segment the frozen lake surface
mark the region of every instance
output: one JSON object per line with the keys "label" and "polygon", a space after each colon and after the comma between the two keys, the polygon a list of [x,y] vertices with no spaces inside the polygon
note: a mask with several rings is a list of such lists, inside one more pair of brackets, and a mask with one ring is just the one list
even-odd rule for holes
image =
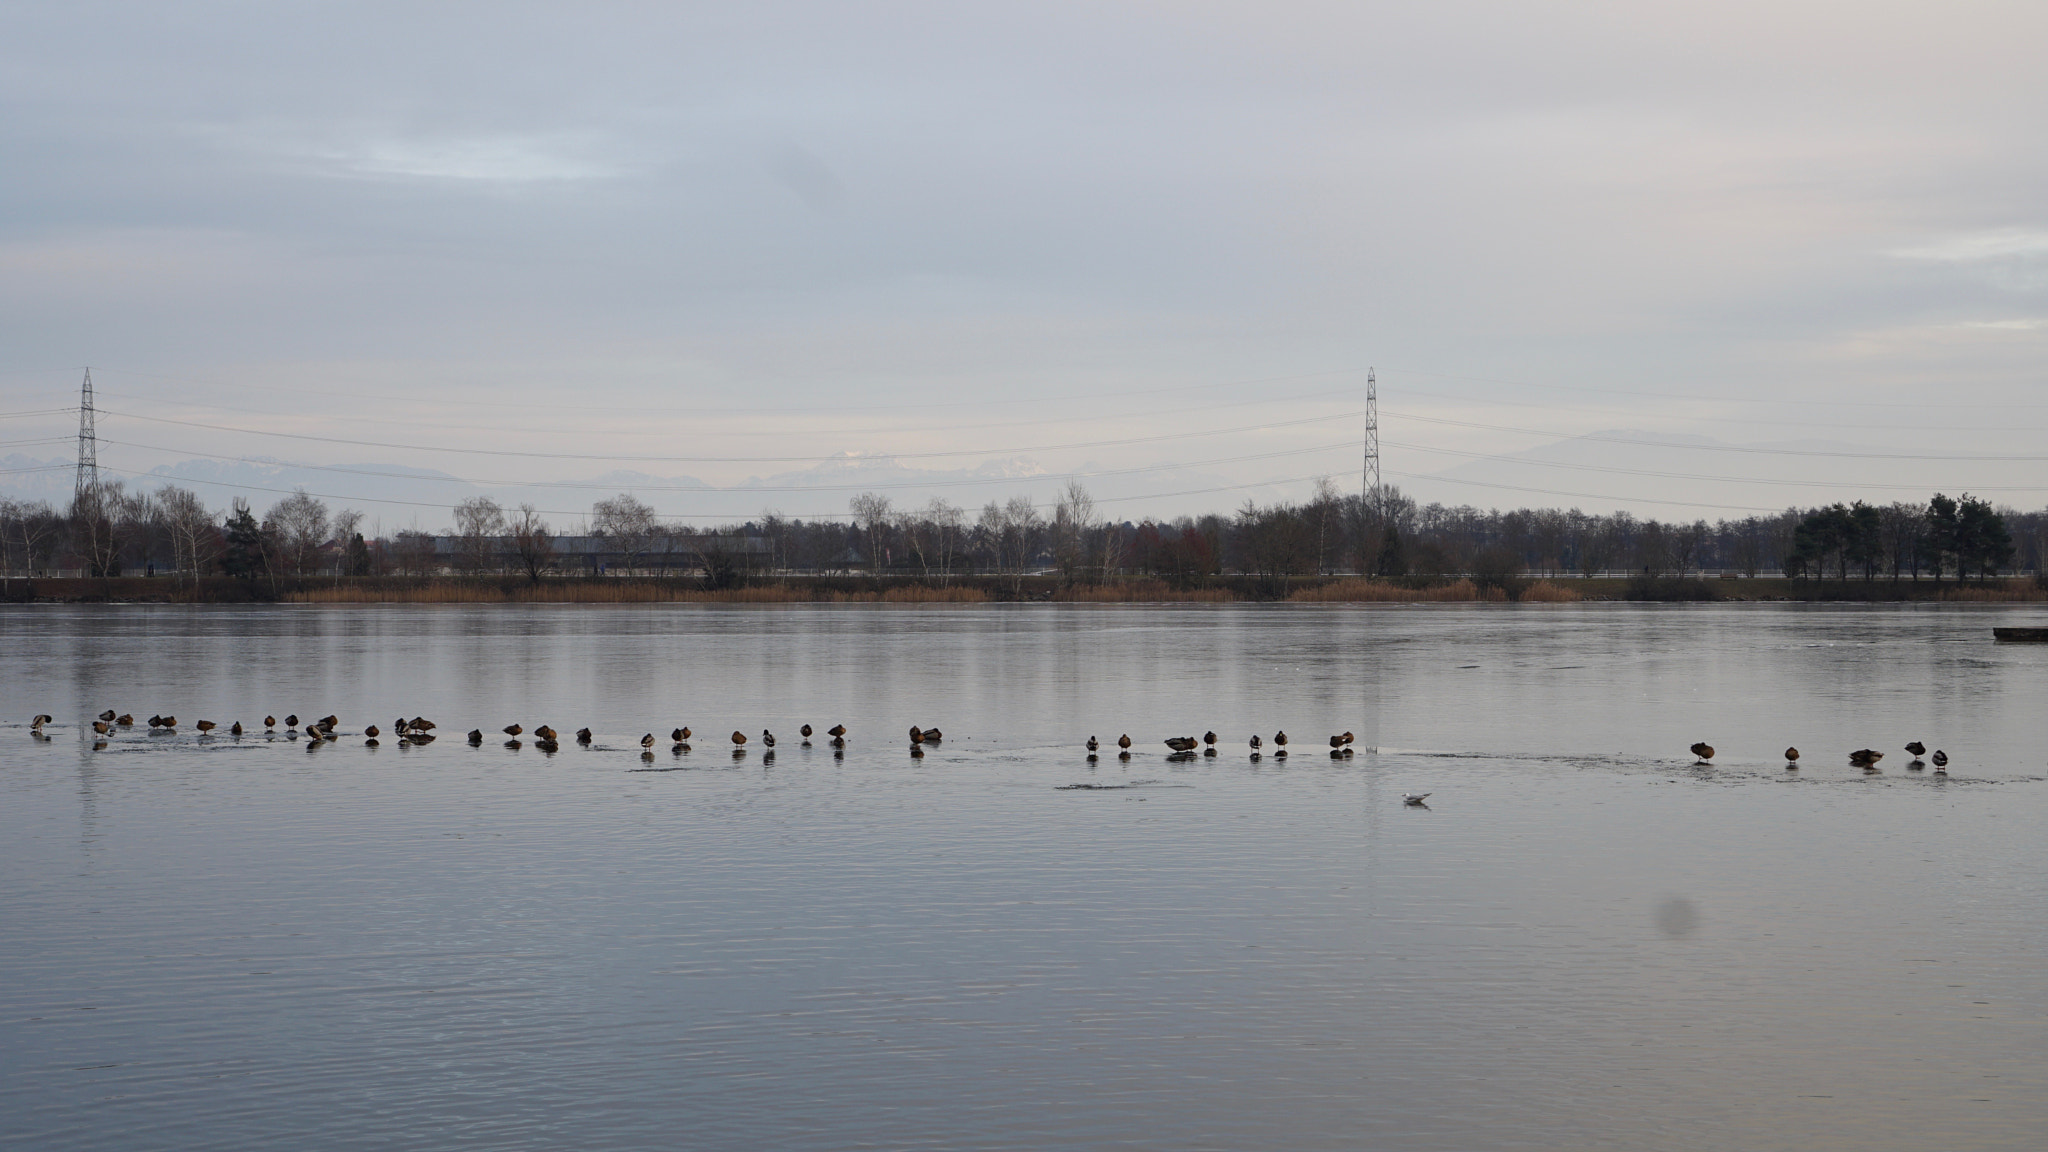
{"label": "frozen lake surface", "polygon": [[[1994,645],[1993,623],[2043,624],[2040,612],[1951,606],[1353,606],[4,608],[0,619],[0,1144],[43,1149],[500,1148],[901,1149],[2035,1148],[2048,1115],[2048,645]],[[83,720],[105,708],[181,718],[176,736],[126,730],[97,750]],[[342,739],[318,747],[260,734],[262,716],[340,714]],[[364,747],[360,731],[405,713],[439,722],[433,745]],[[496,734],[511,722],[598,733],[549,756]],[[1221,755],[1169,763],[1163,738],[1220,733]],[[1900,746],[1916,737],[1954,757],[1948,777],[1910,768]],[[1088,765],[1081,741],[1127,732],[1138,754]],[[1286,729],[1295,754],[1250,761],[1244,738]],[[853,730],[843,754],[796,738],[805,722]],[[946,742],[914,762],[903,734],[912,723],[944,728]],[[1332,762],[1326,737],[1347,729],[1381,751]],[[1864,745],[1887,753],[1875,775],[1846,763]],[[199,739],[200,717],[259,734]],[[695,728],[691,752],[671,752],[669,729]],[[1719,749],[1710,768],[1685,752],[1698,739]],[[36,712],[56,714],[46,741],[27,731]]]}

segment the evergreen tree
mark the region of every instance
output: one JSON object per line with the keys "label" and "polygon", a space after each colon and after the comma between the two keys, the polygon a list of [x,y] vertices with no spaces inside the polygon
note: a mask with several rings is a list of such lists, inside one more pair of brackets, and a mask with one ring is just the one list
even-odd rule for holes
{"label": "evergreen tree", "polygon": [[1957,556],[1960,528],[1959,507],[1957,501],[1937,492],[1931,499],[1926,515],[1927,531],[1922,542],[1923,554],[1929,564],[1936,582],[1940,580],[1948,559]]}
{"label": "evergreen tree", "polygon": [[2004,520],[1987,501],[1971,497],[1966,493],[1956,505],[1956,523],[1955,542],[1958,578],[1963,578],[1972,565],[1976,568],[1980,579],[1986,579],[2011,562],[2015,551],[2012,536]]}
{"label": "evergreen tree", "polygon": [[262,530],[245,500],[236,498],[226,524],[226,547],[222,562],[223,569],[231,576],[252,581],[266,570],[266,548]]}
{"label": "evergreen tree", "polygon": [[1390,579],[1402,578],[1408,574],[1409,566],[1404,546],[1397,526],[1389,525],[1385,530],[1381,547],[1375,565],[1377,575]]}
{"label": "evergreen tree", "polygon": [[353,534],[347,545],[345,567],[346,573],[351,576],[366,576],[370,574],[372,566],[371,554],[364,536],[359,532]]}

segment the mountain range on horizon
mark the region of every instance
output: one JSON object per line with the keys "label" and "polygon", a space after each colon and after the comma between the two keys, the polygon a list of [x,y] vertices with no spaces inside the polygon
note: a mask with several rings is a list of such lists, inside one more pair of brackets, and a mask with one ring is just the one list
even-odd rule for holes
{"label": "mountain range on horizon", "polygon": [[[698,522],[747,520],[769,511],[803,519],[844,514],[847,500],[860,491],[878,491],[899,508],[920,507],[937,496],[974,513],[985,503],[1025,495],[1044,507],[1054,503],[1068,476],[1021,455],[958,469],[913,468],[889,456],[846,455],[799,469],[720,486],[692,476],[619,469],[572,481],[486,486],[436,470],[386,464],[304,465],[282,460],[238,461],[190,459],[124,478],[134,487],[186,484],[220,508],[240,494],[259,510],[298,487],[336,504],[361,509],[386,531],[415,526],[431,530],[446,526],[448,507],[485,494],[508,508],[531,503],[564,530],[572,529],[594,501],[629,491],[664,515]],[[1900,460],[1898,484],[1870,493],[1834,485],[1827,477],[1830,456],[1861,459],[1885,452],[1852,442],[1809,439],[1736,443],[1705,436],[1615,428],[1559,439],[1518,452],[1479,455],[1394,448],[1389,464],[1456,459],[1435,470],[1389,468],[1385,479],[1419,502],[1486,507],[1578,507],[1593,513],[1625,508],[1663,519],[1713,518],[1839,500],[1916,500],[1945,487],[1938,469]],[[1242,486],[1195,463],[1162,467],[1104,469],[1092,463],[1080,469],[1102,515],[1121,520],[1233,511],[1249,498],[1261,503],[1306,497],[1307,484]],[[0,459],[0,495],[62,505],[73,484],[72,460],[12,455]]]}

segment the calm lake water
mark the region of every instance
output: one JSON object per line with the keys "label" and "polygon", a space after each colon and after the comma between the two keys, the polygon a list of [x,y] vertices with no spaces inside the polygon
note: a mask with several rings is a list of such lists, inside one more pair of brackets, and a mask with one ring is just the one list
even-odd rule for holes
{"label": "calm lake water", "polygon": [[[0,620],[0,1143],[47,1149],[498,1148],[898,1149],[2036,1148],[2048,1122],[2048,646],[1993,644],[1993,623],[2044,623],[2039,612],[1964,607],[1450,606],[3,608]],[[193,719],[260,726],[264,713],[342,717],[340,741],[196,737]],[[179,716],[175,737],[127,731],[96,751],[83,719],[105,708]],[[405,713],[439,721],[432,746],[365,748],[360,729]],[[505,748],[498,728],[595,728],[593,747]],[[1162,738],[1214,728],[1221,755],[1169,763]],[[1915,737],[1951,753],[1951,775],[1911,769],[1900,746]],[[1250,761],[1245,736],[1285,728],[1295,755]],[[803,722],[853,729],[844,755],[797,740]],[[1088,765],[1081,741],[1126,732],[1138,752]],[[945,743],[914,762],[903,734],[912,723],[944,728]],[[1348,729],[1379,750],[1332,762],[1326,737]],[[1888,754],[1870,776],[1845,761],[1866,744]],[[668,731],[694,727],[693,751],[671,752]],[[1685,750],[1702,738],[1720,751],[1704,769]],[[35,712],[57,715],[46,741],[26,729]]]}

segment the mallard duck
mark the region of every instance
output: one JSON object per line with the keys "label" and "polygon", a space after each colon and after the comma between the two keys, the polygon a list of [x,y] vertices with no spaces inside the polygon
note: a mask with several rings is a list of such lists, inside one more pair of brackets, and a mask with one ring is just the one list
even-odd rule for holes
{"label": "mallard duck", "polygon": [[230,728],[230,734],[238,737],[244,733],[244,728],[240,721],[235,721]]}
{"label": "mallard duck", "polygon": [[275,717],[267,714],[263,722],[267,731],[275,728],[277,722]]}
{"label": "mallard duck", "polygon": [[135,717],[131,714],[123,714],[114,721],[118,726],[127,727],[133,726],[135,722]]}
{"label": "mallard duck", "polygon": [[1715,749],[1710,745],[1704,742],[1697,742],[1688,749],[1697,757],[1698,762],[1704,763],[1711,760],[1715,754]]}
{"label": "mallard duck", "polygon": [[520,735],[524,732],[523,725],[516,723],[503,727],[502,732],[509,736],[516,737]]}
{"label": "mallard duck", "polygon": [[39,731],[43,726],[53,720],[53,716],[49,714],[39,714],[32,719],[31,725],[31,729]]}
{"label": "mallard duck", "polygon": [[804,723],[800,729],[800,735],[807,744],[814,731],[812,727],[809,723]]}
{"label": "mallard duck", "polygon": [[338,725],[338,716],[330,714],[319,721],[321,728],[332,728]]}
{"label": "mallard duck", "polygon": [[582,744],[588,744],[592,742],[593,736],[591,729],[587,727],[578,730],[576,737],[577,741]]}
{"label": "mallard duck", "polygon": [[655,742],[655,736],[651,732],[644,735],[640,741],[640,745],[645,749],[651,749]]}
{"label": "mallard duck", "polygon": [[1248,743],[1253,752],[1257,753],[1264,743],[1259,735],[1255,734],[1250,737]]}
{"label": "mallard duck", "polygon": [[91,722],[92,730],[101,735],[106,735],[110,733],[112,726],[106,721],[96,719]]}
{"label": "mallard duck", "polygon": [[1202,738],[1203,743],[1207,746],[1213,747],[1217,744],[1218,738],[1217,734],[1212,730],[1205,732]]}
{"label": "mallard duck", "polygon": [[550,726],[544,724],[536,729],[534,734],[538,740],[553,743],[558,739],[558,733]]}
{"label": "mallard duck", "polygon": [[837,739],[846,737],[848,731],[843,724],[835,724],[835,726],[828,730],[827,734]]}
{"label": "mallard duck", "polygon": [[1273,739],[1275,746],[1279,748],[1285,748],[1289,741],[1285,731],[1278,731]]}
{"label": "mallard duck", "polygon": [[380,728],[376,725],[372,724],[365,729],[365,736],[373,739],[377,737],[381,734]]}
{"label": "mallard duck", "polygon": [[203,733],[210,732],[217,727],[215,722],[208,720],[202,720],[195,723],[196,728]]}
{"label": "mallard duck", "polygon": [[914,724],[909,730],[909,739],[912,744],[916,744],[921,743],[924,738],[923,730]]}
{"label": "mallard duck", "polygon": [[284,722],[287,728],[297,728],[299,720],[295,713],[286,717]]}
{"label": "mallard duck", "polygon": [[1173,737],[1165,740],[1166,745],[1176,753],[1182,753],[1190,751],[1199,745],[1194,737]]}
{"label": "mallard duck", "polygon": [[747,736],[742,732],[736,730],[731,733],[730,740],[736,747],[745,745],[747,741]]}
{"label": "mallard duck", "polygon": [[1132,741],[1128,734],[1123,734],[1118,738],[1117,743],[1119,748],[1127,752],[1132,747]]}
{"label": "mallard duck", "polygon": [[1932,755],[1931,760],[1937,771],[1944,773],[1949,762],[1949,758],[1945,752],[1937,749]]}
{"label": "mallard duck", "polygon": [[1852,752],[1849,757],[1852,766],[1868,769],[1874,769],[1878,761],[1882,759],[1884,754],[1874,749],[1865,748]]}
{"label": "mallard duck", "polygon": [[1099,741],[1093,734],[1087,738],[1085,746],[1086,750],[1090,752],[1096,752],[1099,748]]}
{"label": "mallard duck", "polygon": [[1789,767],[1796,767],[1798,761],[1800,757],[1799,750],[1795,747],[1788,747],[1785,751],[1784,755]]}
{"label": "mallard duck", "polygon": [[480,745],[484,739],[484,735],[480,729],[473,729],[467,735],[468,742],[473,745]]}
{"label": "mallard duck", "polygon": [[924,730],[923,742],[928,743],[938,743],[943,741],[943,734],[937,727],[929,727]]}
{"label": "mallard duck", "polygon": [[774,748],[776,741],[771,731],[764,729],[762,733],[762,743],[766,748]]}
{"label": "mallard duck", "polygon": [[1925,744],[1915,739],[1904,746],[1904,750],[1917,759],[1924,755],[1927,750]]}
{"label": "mallard duck", "polygon": [[175,728],[177,723],[175,716],[165,716],[161,718],[161,727],[168,729]]}
{"label": "mallard duck", "polygon": [[98,716],[99,720],[110,723],[116,719],[116,710],[112,709],[108,709]]}

